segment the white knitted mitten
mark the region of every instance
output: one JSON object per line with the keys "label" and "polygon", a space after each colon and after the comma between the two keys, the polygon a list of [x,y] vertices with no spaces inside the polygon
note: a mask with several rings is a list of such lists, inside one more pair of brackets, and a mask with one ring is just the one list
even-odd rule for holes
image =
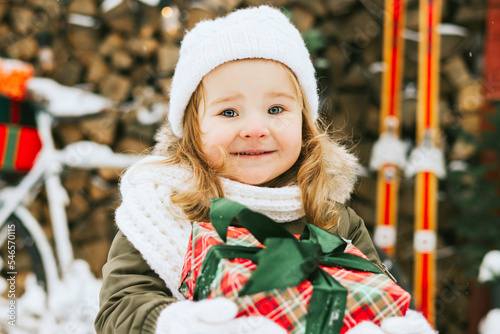
{"label": "white knitted mitten", "polygon": [[372,322],[370,321],[365,321],[358,324],[354,327],[347,331],[346,334],[385,334],[385,332],[378,326]]}
{"label": "white knitted mitten", "polygon": [[223,298],[215,298],[196,302],[188,301],[182,301],[176,302],[169,306],[161,312],[157,322],[156,329],[157,334],[227,334],[231,333],[238,334],[255,334],[259,333],[280,334],[286,334],[286,330],[265,317],[261,316],[245,317],[235,318],[238,312],[237,305],[229,299]]}
{"label": "white knitted mitten", "polygon": [[382,322],[380,327],[369,321],[362,322],[345,333],[347,334],[436,334],[437,332],[433,330],[431,326],[422,314],[413,310],[408,310],[405,316],[397,316],[385,318]]}
{"label": "white knitted mitten", "polygon": [[436,334],[436,330],[433,330],[431,326],[422,314],[414,310],[407,310],[406,314],[405,316],[393,317],[386,318],[381,322],[381,327],[386,333],[391,334]]}

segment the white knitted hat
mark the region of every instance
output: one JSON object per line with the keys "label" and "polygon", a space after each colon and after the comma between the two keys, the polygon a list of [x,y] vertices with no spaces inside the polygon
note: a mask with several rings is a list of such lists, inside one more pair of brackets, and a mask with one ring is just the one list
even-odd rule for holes
{"label": "white knitted hat", "polygon": [[174,133],[177,137],[182,137],[184,112],[193,93],[204,76],[221,64],[238,59],[259,58],[274,60],[282,63],[294,72],[305,94],[306,99],[313,113],[313,119],[317,118],[319,100],[314,68],[309,53],[299,32],[290,22],[287,17],[278,10],[267,6],[256,7],[237,10],[224,17],[198,23],[191,31],[187,32],[181,44],[179,61],[176,66],[170,93],[170,105],[168,118]]}

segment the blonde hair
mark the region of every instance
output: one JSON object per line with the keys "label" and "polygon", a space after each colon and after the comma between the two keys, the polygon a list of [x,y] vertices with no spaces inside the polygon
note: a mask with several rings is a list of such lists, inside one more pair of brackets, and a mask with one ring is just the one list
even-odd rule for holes
{"label": "blonde hair", "polygon": [[[304,210],[308,222],[325,229],[334,229],[338,220],[337,202],[333,201],[335,189],[331,180],[334,172],[334,162],[328,158],[335,155],[328,153],[338,145],[324,125],[313,120],[305,95],[294,73],[286,65],[282,65],[293,84],[297,98],[302,108],[302,148],[297,162],[287,171],[273,180],[261,185],[268,187],[279,187],[288,185],[297,184],[301,191]],[[188,179],[189,184],[181,190],[174,190],[171,196],[172,203],[180,207],[188,219],[192,221],[209,221],[210,198],[225,197],[219,176],[226,176],[225,172],[227,165],[228,152],[222,152],[223,161],[222,165],[215,168],[207,163],[201,147],[200,125],[198,119],[198,107],[203,100],[204,92],[203,84],[201,81],[193,94],[185,111],[183,122],[183,138],[178,138],[172,135],[172,140],[169,144],[169,150],[170,154],[164,162],[168,164],[177,164],[192,171],[192,178]]]}

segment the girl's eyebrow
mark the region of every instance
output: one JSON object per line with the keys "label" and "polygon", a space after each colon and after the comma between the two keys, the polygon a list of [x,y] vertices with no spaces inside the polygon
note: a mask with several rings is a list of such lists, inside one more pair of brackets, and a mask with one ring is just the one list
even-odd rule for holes
{"label": "girl's eyebrow", "polygon": [[245,97],[241,94],[234,94],[236,95],[227,96],[219,98],[209,103],[208,107],[212,107],[212,106],[226,102],[230,102],[236,100],[244,98]]}
{"label": "girl's eyebrow", "polygon": [[273,98],[278,97],[284,97],[292,100],[296,100],[298,99],[294,96],[285,92],[281,91],[271,91],[266,94],[266,96]]}
{"label": "girl's eyebrow", "polygon": [[[208,107],[212,107],[214,106],[222,103],[234,101],[239,99],[243,99],[244,97],[243,95],[238,93],[234,95],[226,96],[216,99],[213,101],[209,103]],[[267,93],[266,92],[266,96],[270,98],[282,97],[295,101],[298,99],[292,95],[282,91],[271,91]]]}

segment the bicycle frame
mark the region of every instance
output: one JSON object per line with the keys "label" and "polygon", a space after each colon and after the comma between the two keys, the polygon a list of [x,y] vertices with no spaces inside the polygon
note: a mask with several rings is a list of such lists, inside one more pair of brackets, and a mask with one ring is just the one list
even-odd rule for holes
{"label": "bicycle frame", "polygon": [[[36,112],[37,126],[42,143],[42,148],[38,155],[33,167],[17,186],[4,189],[0,191],[0,226],[4,226],[11,215],[18,216],[33,236],[40,251],[46,271],[48,296],[53,291],[52,287],[56,280],[62,278],[70,267],[74,259],[68,226],[65,208],[69,201],[67,193],[61,183],[60,176],[65,166],[86,169],[103,167],[126,168],[140,159],[141,155],[114,153],[106,146],[84,141],[69,145],[61,150],[56,149],[51,132],[54,119],[48,112],[40,108]],[[26,208],[35,196],[41,183],[45,185],[52,229],[54,237],[56,252],[55,259],[52,253],[51,248],[39,224]]]}

